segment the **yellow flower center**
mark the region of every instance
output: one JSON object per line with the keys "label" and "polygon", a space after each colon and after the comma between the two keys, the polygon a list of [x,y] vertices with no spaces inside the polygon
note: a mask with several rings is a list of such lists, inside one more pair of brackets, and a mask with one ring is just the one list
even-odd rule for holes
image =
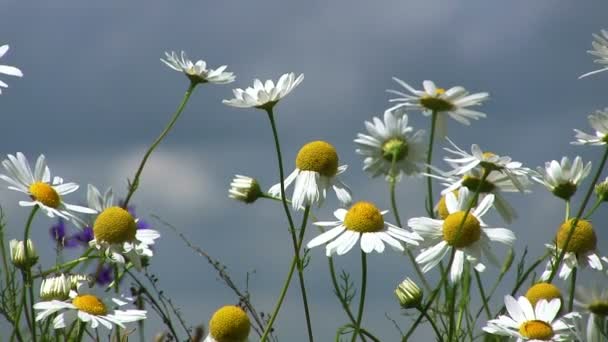
{"label": "yellow flower center", "polygon": [[492,192],[495,188],[494,184],[486,180],[486,181],[481,182],[481,179],[473,176],[465,175],[462,181],[462,185],[466,187],[470,190],[473,191],[477,191],[478,187],[479,187],[481,193],[488,193]]}
{"label": "yellow flower center", "polygon": [[32,198],[48,207],[53,208],[57,208],[61,204],[61,200],[59,195],[54,188],[50,185],[46,183],[42,182],[36,182],[30,185],[29,190]]}
{"label": "yellow flower center", "polygon": [[344,220],[344,224],[347,229],[358,232],[363,233],[377,232],[384,228],[384,221],[382,215],[377,207],[371,203],[361,201],[363,202],[358,202],[351,206],[346,215]]}
{"label": "yellow flower center", "polygon": [[446,90],[443,88],[436,88],[436,95],[440,95],[444,94]]}
{"label": "yellow flower center", "polygon": [[488,159],[496,156],[496,154],[492,152],[487,151],[482,153],[482,157],[485,159]]}
{"label": "yellow flower center", "polygon": [[524,322],[519,328],[519,333],[523,336],[529,339],[546,340],[551,340],[554,334],[552,327],[547,323],[543,321],[537,320],[533,320]]}
{"label": "yellow flower center", "polygon": [[246,313],[239,306],[224,306],[216,311],[213,315],[209,323],[209,331],[214,340],[218,342],[244,342],[248,337],[250,330],[250,321]]}
{"label": "yellow flower center", "polygon": [[399,161],[403,159],[407,156],[409,148],[407,142],[405,139],[397,138],[391,138],[385,142],[382,146],[383,158],[391,163],[395,157],[395,161]]}
{"label": "yellow flower center", "polygon": [[[573,232],[570,240],[566,249],[567,252],[572,252],[578,254],[582,254],[596,249],[597,242],[597,238],[591,223],[587,220],[579,219]],[[566,243],[574,219],[570,219],[561,225],[556,237],[557,245],[560,249],[563,249]]]}
{"label": "yellow flower center", "polygon": [[339,160],[335,148],[329,143],[322,141],[314,141],[304,145],[300,150],[296,158],[296,167],[301,170],[317,172],[323,176],[332,177],[337,173]]}
{"label": "yellow flower center", "polygon": [[594,301],[588,306],[588,310],[594,314],[601,316],[608,316],[608,302],[604,301]]}
{"label": "yellow flower center", "polygon": [[93,295],[86,294],[84,295],[78,295],[72,300],[72,304],[79,310],[93,315],[99,316],[106,315],[108,311],[104,303],[97,297]]}
{"label": "yellow flower center", "polygon": [[543,283],[538,283],[529,288],[525,295],[525,296],[529,301],[532,305],[534,307],[539,300],[543,299],[549,301],[553,299],[558,298],[562,301],[561,291],[554,285],[550,283],[546,283],[542,282]]}
{"label": "yellow flower center", "polygon": [[449,215],[445,219],[443,225],[443,239],[450,245],[457,248],[462,248],[470,245],[479,240],[481,235],[481,227],[479,221],[470,213],[465,217],[465,211],[459,211]]}
{"label": "yellow flower center", "polygon": [[130,213],[125,209],[118,207],[110,207],[101,212],[95,221],[93,228],[94,235],[97,240],[107,242],[113,244],[118,244],[134,240],[136,233],[136,222]]}

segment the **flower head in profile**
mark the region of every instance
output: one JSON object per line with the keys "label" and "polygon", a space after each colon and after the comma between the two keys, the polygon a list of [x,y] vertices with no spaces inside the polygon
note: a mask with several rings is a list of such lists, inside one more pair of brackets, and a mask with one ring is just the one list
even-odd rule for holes
{"label": "flower head in profile", "polygon": [[[24,75],[23,74],[20,69],[17,68],[13,66],[4,65],[0,65],[0,74],[4,74],[6,75],[18,77],[22,77]],[[1,46],[0,47],[0,58],[2,58],[6,53],[9,49],[9,45],[3,45]],[[0,80],[0,94],[2,94],[2,88],[7,88],[8,86],[6,83]]]}
{"label": "flower head in profile", "polygon": [[366,253],[370,253],[374,251],[381,253],[384,251],[386,243],[396,251],[404,251],[403,242],[416,246],[421,239],[419,235],[396,226],[385,221],[383,215],[389,211],[381,211],[373,204],[369,202],[357,202],[348,209],[339,209],[334,212],[334,215],[339,221],[332,221],[314,222],[315,225],[323,227],[332,227],[332,228],[314,238],[307,244],[307,248],[313,248],[327,243],[326,248],[326,256],[332,256],[333,254],[342,255],[350,251],[353,247],[360,239],[361,250]]}
{"label": "flower head in profile", "polygon": [[13,239],[9,243],[9,247],[11,258],[12,263],[17,267],[21,269],[28,269],[37,263],[39,258],[33,243],[31,239],[28,239],[26,245],[21,239],[21,241]]}
{"label": "flower head in profile", "polygon": [[445,199],[448,215],[445,219],[441,220],[424,217],[413,218],[408,221],[408,225],[425,240],[421,243],[422,251],[416,258],[416,262],[422,266],[422,271],[427,272],[437,265],[444,257],[448,253],[455,249],[454,259],[450,271],[449,279],[452,284],[458,282],[462,276],[465,260],[472,264],[477,271],[481,272],[485,270],[485,266],[482,262],[483,256],[498,268],[500,264],[492,249],[490,242],[498,242],[510,246],[514,243],[515,237],[512,231],[504,228],[489,228],[481,218],[492,206],[494,202],[494,195],[490,194],[486,195],[481,202],[467,213],[468,206],[473,196],[465,186],[458,190],[458,197],[453,193],[447,193]]}
{"label": "flower head in profile", "polygon": [[215,312],[209,322],[209,333],[203,342],[244,342],[248,341],[248,337],[251,329],[251,324],[249,318],[244,310],[237,306],[232,305],[228,305],[222,307]]}
{"label": "flower head in profile", "polygon": [[78,274],[67,274],[61,273],[61,274],[44,278],[41,283],[40,288],[40,298],[45,301],[58,300],[63,301],[68,299],[71,291],[73,290],[77,290],[83,282],[90,282],[91,280],[89,276]]}
{"label": "flower head in profile", "polygon": [[522,296],[517,299],[508,295],[505,298],[505,306],[509,315],[501,315],[497,318],[489,321],[483,330],[491,334],[517,338],[517,342],[528,341],[573,341],[572,331],[574,326],[571,320],[578,317],[578,313],[570,313],[560,318],[557,318],[561,305],[560,299],[555,299],[548,301],[542,298],[534,307],[526,297]]}
{"label": "flower head in profile", "polygon": [[419,110],[425,115],[430,115],[434,112],[437,113],[437,125],[440,136],[445,136],[446,115],[464,125],[470,125],[470,120],[477,120],[481,118],[485,118],[487,114],[468,108],[480,105],[489,98],[489,94],[485,92],[471,94],[464,88],[460,86],[456,86],[448,89],[438,88],[433,81],[427,80],[423,81],[423,89],[419,90],[415,89],[405,82],[397,78],[393,77],[393,79],[410,93],[394,90],[388,90],[388,92],[399,96],[388,101],[398,103],[389,110],[403,109],[408,110]]}
{"label": "flower head in profile", "polygon": [[594,60],[594,62],[603,66],[603,67],[597,70],[589,72],[579,76],[579,79],[598,73],[608,70],[608,30],[601,30],[599,34],[593,34],[594,41],[592,43],[593,50],[586,51],[590,54],[598,58]]}
{"label": "flower head in profile", "polygon": [[7,159],[1,162],[7,174],[0,174],[0,178],[10,184],[8,188],[23,193],[29,197],[30,201],[20,201],[19,205],[26,207],[37,206],[50,217],[60,217],[71,221],[80,226],[84,224],[82,220],[72,213],[77,212],[87,214],[94,214],[95,210],[89,208],[65,203],[62,197],[75,191],[80,187],[75,183],[64,183],[63,179],[57,176],[51,181],[51,173],[46,163],[44,155],[40,155],[37,160],[33,173],[28,161],[22,153],[18,152],[15,156],[9,154]]}
{"label": "flower head in profile", "polygon": [[574,128],[576,141],[571,142],[571,144],[576,145],[589,145],[596,146],[605,145],[608,141],[608,108],[602,110],[597,110],[595,113],[588,116],[588,119],[591,126],[595,131],[595,135],[588,134],[577,129]]}
{"label": "flower head in profile", "polygon": [[[347,169],[347,165],[339,166],[339,160],[337,152],[334,146],[324,141],[313,141],[304,145],[297,154],[296,161],[296,168],[284,181],[285,190],[293,183],[295,182],[292,198],[292,204],[294,209],[298,210],[307,205],[312,205],[316,203],[320,206],[327,196],[327,191],[333,189],[342,205],[350,205],[352,198],[350,189],[338,178]],[[277,197],[281,197],[281,185],[278,183],[273,186],[268,191],[271,196]]]}
{"label": "flower head in profile", "polygon": [[363,170],[369,172],[372,177],[383,175],[390,177],[394,171],[396,177],[400,178],[401,174],[414,175],[421,171],[421,164],[425,163],[426,151],[426,147],[422,139],[425,131],[420,130],[413,133],[413,128],[408,125],[408,116],[405,114],[401,115],[397,115],[391,111],[385,111],[383,121],[376,117],[373,118],[373,122],[366,121],[365,124],[368,134],[357,133],[357,137],[354,141],[358,147],[356,152],[364,157],[364,165]]}
{"label": "flower head in profile", "polygon": [[236,200],[249,204],[255,202],[259,197],[263,195],[262,191],[258,182],[254,179],[250,177],[240,175],[236,175],[232,181],[230,185],[229,193],[229,197]]}
{"label": "flower head in profile", "polygon": [[142,268],[142,257],[151,257],[153,254],[151,247],[160,236],[160,233],[155,230],[149,229],[138,229],[137,224],[137,220],[129,211],[117,206],[114,202],[114,198],[111,187],[102,195],[96,187],[89,185],[87,196],[88,204],[98,212],[93,224],[92,223],[94,238],[89,243],[91,246],[103,251],[108,258],[113,262],[126,263],[127,259],[138,269]]}
{"label": "flower head in profile", "polygon": [[604,202],[608,201],[608,177],[603,181],[597,184],[596,185],[594,189],[596,195],[598,200]]}
{"label": "flower head in profile", "polygon": [[406,309],[413,308],[419,308],[421,304],[423,296],[423,291],[419,288],[417,284],[409,278],[407,278],[399,284],[395,291],[395,294],[402,308]]}
{"label": "flower head in profile", "polygon": [[112,329],[114,325],[125,328],[124,324],[146,319],[146,310],[118,310],[119,307],[129,304],[130,298],[112,298],[110,302],[102,299],[96,295],[88,294],[80,294],[74,291],[70,291],[69,299],[63,301],[57,300],[44,301],[34,304],[33,308],[39,312],[36,316],[36,321],[43,321],[56,314],[52,322],[54,329],[61,329],[72,324],[77,319],[82,322],[89,323],[92,329],[96,329],[100,324],[108,329]]}
{"label": "flower head in profile", "polygon": [[294,73],[288,73],[282,75],[276,83],[271,80],[267,80],[263,83],[260,79],[255,79],[252,87],[244,89],[237,88],[233,90],[234,98],[229,100],[223,100],[223,103],[230,106],[241,108],[255,108],[271,110],[277,102],[286,96],[297,86],[301,83],[305,76],[302,73],[296,77]]}
{"label": "flower head in profile", "polygon": [[600,342],[605,340],[601,329],[608,323],[608,288],[596,285],[590,288],[586,288],[579,286],[576,287],[575,294],[574,305],[580,309],[582,314],[587,316],[587,323],[583,333],[585,337],[584,341],[591,342]]}
{"label": "flower head in profile", "polygon": [[[583,219],[576,220],[576,225],[572,233],[570,232],[576,219],[569,219],[561,224],[557,232],[554,244],[547,244],[546,247],[550,250],[552,255],[546,266],[545,270],[539,279],[544,280],[549,279],[558,257],[562,250],[566,247],[566,252],[564,256],[560,270],[558,274],[561,279],[567,279],[570,275],[575,267],[583,267],[588,266],[593,269],[600,271],[604,269],[601,262],[599,253],[597,249],[597,237],[595,231],[591,222]],[[571,233],[571,239],[567,240]]]}
{"label": "flower head in profile", "polygon": [[227,84],[232,82],[236,79],[232,72],[226,72],[227,65],[223,65],[215,69],[208,68],[207,63],[203,60],[199,60],[193,63],[186,55],[183,50],[180,55],[172,51],[171,53],[165,52],[166,58],[160,60],[175,71],[183,72],[193,83],[204,83]]}
{"label": "flower head in profile", "polygon": [[591,172],[591,161],[584,165],[581,158],[577,156],[572,163],[567,157],[563,157],[560,162],[553,160],[550,162],[546,162],[544,168],[539,167],[536,175],[532,176],[532,179],[543,185],[556,196],[565,200],[569,200],[575,193],[579,184]]}

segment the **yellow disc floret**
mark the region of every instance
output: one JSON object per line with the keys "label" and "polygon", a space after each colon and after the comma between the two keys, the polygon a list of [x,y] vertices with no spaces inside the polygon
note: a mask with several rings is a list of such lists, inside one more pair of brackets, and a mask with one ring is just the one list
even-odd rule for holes
{"label": "yellow disc floret", "polygon": [[480,239],[481,233],[481,229],[480,222],[470,213],[465,217],[465,211],[458,211],[447,216],[443,224],[443,239],[450,245],[457,248],[467,247]]}
{"label": "yellow disc floret", "polygon": [[125,209],[118,207],[110,207],[101,212],[95,221],[93,228],[95,239],[113,244],[123,243],[134,240],[135,238],[137,228],[136,223],[132,215]]}
{"label": "yellow disc floret", "polygon": [[549,301],[553,299],[558,298],[562,300],[561,292],[558,287],[550,283],[541,282],[536,284],[529,288],[525,295],[534,308],[535,304],[542,299]]}
{"label": "yellow disc floret", "polygon": [[449,216],[449,212],[447,208],[446,201],[446,197],[447,196],[443,195],[437,204],[436,209],[438,214],[440,218],[445,219]]}
{"label": "yellow disc floret", "polygon": [[218,309],[213,315],[209,323],[209,328],[210,334],[215,341],[220,342],[245,342],[249,334],[251,325],[248,316],[240,307],[228,305]]}
{"label": "yellow disc floret", "polygon": [[533,320],[524,322],[519,328],[519,333],[528,339],[545,340],[550,340],[554,336],[554,332],[551,325],[543,321],[537,320]]}
{"label": "yellow disc floret", "polygon": [[377,207],[373,203],[361,201],[354,204],[348,211],[345,217],[344,222],[345,227],[350,230],[362,233],[367,233],[381,231],[384,227],[384,221],[382,215]]}
{"label": "yellow disc floret", "polygon": [[53,187],[47,183],[41,182],[35,182],[29,186],[29,191],[32,198],[48,207],[53,208],[57,208],[61,204],[61,200],[59,195]]}
{"label": "yellow disc floret", "polygon": [[[587,220],[579,219],[566,248],[566,252],[572,252],[578,254],[582,254],[594,250],[597,244],[597,238],[591,223]],[[574,219],[570,219],[561,225],[556,237],[557,245],[560,249],[563,249],[569,236],[572,224]]]}
{"label": "yellow disc floret", "polygon": [[72,299],[72,304],[79,310],[88,313],[92,315],[100,316],[108,314],[107,308],[103,302],[97,297],[93,295],[85,294],[83,295],[79,295]]}
{"label": "yellow disc floret", "polygon": [[329,143],[322,141],[314,141],[304,145],[300,150],[296,158],[296,167],[301,170],[308,171],[314,171],[324,176],[332,177],[337,173],[339,160],[338,155],[334,147]]}

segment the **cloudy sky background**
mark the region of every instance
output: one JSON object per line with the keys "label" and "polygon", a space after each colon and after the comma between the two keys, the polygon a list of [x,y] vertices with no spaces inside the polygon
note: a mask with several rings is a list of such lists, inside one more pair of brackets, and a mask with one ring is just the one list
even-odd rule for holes
{"label": "cloudy sky background", "polygon": [[[141,215],[153,222],[162,234],[151,268],[191,325],[206,322],[217,307],[237,301],[209,265],[184,246],[176,235],[149,217],[152,213],[175,225],[197,245],[226,264],[234,279],[243,286],[248,272],[254,272],[249,280],[252,299],[259,311],[271,312],[291,258],[291,245],[280,206],[263,202],[248,207],[227,199],[227,187],[234,173],[256,176],[266,188],[279,180],[271,132],[263,112],[231,108],[220,104],[233,87],[248,87],[254,77],[275,79],[285,72],[305,73],[305,81],[275,109],[288,170],[300,145],[319,138],[335,144],[342,162],[351,166],[344,180],[354,189],[355,198],[376,202],[381,208],[389,208],[387,185],[382,179],[371,180],[361,169],[361,158],[355,154],[353,139],[370,117],[380,115],[388,106],[386,88],[396,88],[392,75],[418,87],[427,78],[444,87],[462,85],[472,91],[490,91],[491,99],[483,108],[489,117],[466,128],[450,121],[449,136],[464,148],[478,142],[485,149],[508,155],[532,168],[567,154],[598,162],[602,149],[570,146],[574,127],[589,131],[586,115],[607,105],[608,73],[577,81],[578,75],[597,68],[585,51],[591,47],[591,34],[605,27],[606,4],[599,1],[578,2],[532,1],[489,2],[480,0],[454,1],[230,1],[116,1],[88,2],[76,1],[30,2],[3,0],[0,6],[1,43],[12,47],[1,63],[18,66],[25,73],[24,79],[1,78],[11,86],[0,97],[2,155],[22,151],[32,160],[44,152],[54,174],[82,185],[82,190],[69,198],[73,202],[84,201],[87,182],[102,188],[111,186],[124,195],[127,176],[131,178],[148,144],[157,136],[178,104],[187,86],[187,79],[159,63],[165,50],[186,50],[191,57],[204,59],[212,66],[227,64],[238,80],[227,86],[202,86],[197,89],[178,124],[151,159],[143,174],[141,189],[133,199]],[[394,340],[400,335],[385,316],[385,312],[408,328],[409,320],[400,316],[392,291],[398,282],[414,273],[404,257],[389,251],[369,257],[369,283],[364,326],[385,340]],[[517,251],[529,244],[531,256],[538,256],[562,218],[563,206],[537,185],[533,194],[508,196],[521,216],[510,228],[518,235]],[[348,321],[332,293],[323,249],[316,249],[306,273],[317,340],[333,339],[336,328]],[[304,340],[305,330],[298,289],[295,285],[289,293],[275,328],[281,340]],[[424,215],[423,179],[409,179],[399,184],[398,193],[402,219]],[[9,237],[20,237],[27,210],[17,206],[19,196],[7,190],[0,192],[0,203],[7,213]],[[37,216],[33,235],[46,267],[51,266],[55,254],[48,237],[49,218]],[[348,269],[358,283],[358,252],[336,259],[337,267]],[[415,128],[428,129],[429,121],[417,112],[409,116]],[[327,220],[338,203],[332,198],[316,215]],[[148,337],[161,329],[159,320],[147,325]],[[601,249],[605,250],[608,234],[598,225]],[[497,272],[489,270],[483,279],[489,287]],[[494,213],[486,222],[504,225]],[[434,164],[444,167],[437,153]],[[596,223],[607,217],[600,210]],[[504,292],[514,280],[509,276]],[[310,228],[306,241],[315,235]],[[417,338],[428,334],[423,328]]]}

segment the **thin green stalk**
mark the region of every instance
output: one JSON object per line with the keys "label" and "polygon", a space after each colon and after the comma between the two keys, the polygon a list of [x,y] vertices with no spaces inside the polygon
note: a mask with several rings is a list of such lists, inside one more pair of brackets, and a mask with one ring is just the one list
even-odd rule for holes
{"label": "thin green stalk", "polygon": [[606,162],[608,158],[608,144],[604,152],[600,165],[591,183],[581,206],[579,210],[573,220],[566,240],[563,247],[561,247],[561,250],[557,259],[553,266],[551,273],[548,279],[548,282],[551,283],[555,276],[567,251],[567,248],[571,239],[574,234],[575,229],[579,219],[582,215],[589,200],[594,190],[596,184],[601,174]]}
{"label": "thin green stalk", "polygon": [[[24,285],[22,303],[22,307],[24,308],[26,315],[26,319],[28,315],[26,305],[26,293],[29,293],[30,299],[31,332],[33,342],[36,342],[37,338],[36,327],[35,315],[35,311],[33,307],[35,301],[33,293],[33,280],[31,272],[31,267],[27,267],[23,272],[24,276]],[[25,261],[30,259],[28,244],[29,235],[33,219],[39,208],[36,204],[32,209],[28,218],[27,221],[24,233],[24,238],[23,242],[24,246],[24,251]],[[18,326],[19,318],[18,316],[16,319],[16,326]]]}
{"label": "thin green stalk", "polygon": [[367,272],[367,268],[366,253],[361,249],[361,258],[362,268],[360,296],[357,319],[356,323],[355,328],[351,342],[355,341],[357,336],[360,332],[363,314],[365,299],[366,292]]}
{"label": "thin green stalk", "polygon": [[[401,222],[397,204],[396,201],[395,189],[396,187],[396,176],[395,171],[397,154],[393,152],[391,167],[391,174],[389,180],[389,188],[391,204],[393,214],[397,223],[399,227],[403,227]],[[406,248],[406,253],[408,257],[423,285],[426,291],[430,291],[431,289],[429,284],[420,268],[415,260],[414,256],[410,250]]]}
{"label": "thin green stalk", "polygon": [[566,200],[565,203],[565,220],[563,221],[567,221],[569,219],[570,215],[570,200]]}
{"label": "thin green stalk", "polygon": [[593,206],[589,211],[586,215],[585,213],[584,219],[588,219],[602,203],[604,201],[600,198],[597,198],[596,201]]}
{"label": "thin green stalk", "polygon": [[488,304],[483,285],[478,271],[474,269],[474,272],[479,291],[482,299],[483,305],[483,307],[486,313],[488,319],[491,319],[492,316]]}
{"label": "thin green stalk", "polygon": [[426,318],[429,322],[431,324],[432,328],[438,339],[438,341],[443,341],[443,338],[441,333],[433,319],[429,316],[427,311],[423,311],[423,308],[421,307],[416,308],[420,311],[424,318]]}
{"label": "thin green stalk", "polygon": [[574,295],[577,279],[577,267],[574,267],[572,271],[569,296],[568,308],[568,312],[572,312],[573,309]]}
{"label": "thin green stalk", "polygon": [[[427,159],[426,160],[426,173],[431,174],[432,155],[433,151],[434,139],[435,134],[437,117],[438,113],[435,111],[433,111],[432,115],[430,135],[429,138]],[[429,217],[434,218],[433,206],[434,206],[433,194],[432,185],[432,178],[427,176],[427,200],[428,198],[427,206],[427,210]]]}
{"label": "thin green stalk", "polygon": [[154,150],[166,136],[172,128],[180,116],[186,105],[192,93],[198,82],[192,81],[189,86],[180,104],[167,125],[158,137],[152,144],[146,152],[139,166],[133,179],[129,185],[129,190],[123,205],[124,208],[127,208],[129,202],[134,193],[137,189],[139,185],[140,176],[148,159]]}
{"label": "thin green stalk", "polygon": [[[298,268],[298,274],[303,305],[305,313],[309,341],[313,342],[312,329],[306,292],[302,267],[300,267],[302,264],[300,258],[300,247],[301,242],[298,241],[298,237],[296,236],[295,227],[287,201],[286,196],[284,178],[284,170],[277,127],[276,124],[272,107],[269,107],[264,110],[266,110],[271,126],[278,161],[280,182],[281,196],[281,200],[289,225],[289,230],[292,240],[294,251],[294,259]],[[282,303],[282,299],[280,299],[276,312],[278,312]],[[301,232],[302,238],[304,232],[305,226],[303,226]],[[304,224],[308,215],[308,213],[304,219]],[[288,276],[289,281],[292,276]],[[294,272],[292,268],[290,272]]]}
{"label": "thin green stalk", "polygon": [[455,305],[458,287],[458,285],[456,284],[452,286],[451,291],[449,298],[449,302],[448,306],[449,310],[447,314],[448,314],[449,319],[448,340],[448,342],[452,342],[455,332]]}
{"label": "thin green stalk", "polygon": [[[86,323],[81,321],[80,323],[79,321],[78,335],[76,341],[82,341],[82,337],[83,337],[85,331]],[[119,339],[118,341],[120,341]],[[118,327],[117,328],[118,330]]]}
{"label": "thin green stalk", "polygon": [[72,267],[76,266],[80,263],[91,259],[97,259],[100,257],[96,255],[93,256],[82,256],[78,258],[65,263],[61,264],[42,272],[38,274],[34,275],[34,278],[44,277],[50,274],[54,273],[63,269],[65,268],[69,269],[66,271],[69,271]]}
{"label": "thin green stalk", "polygon": [[285,281],[278,300],[277,304],[276,304],[270,319],[261,337],[260,341],[263,342],[267,340],[268,336],[272,329],[272,327],[280,309],[284,298],[286,294],[292,277],[296,266],[297,266],[297,259],[298,258],[294,257],[291,262],[287,277]]}

